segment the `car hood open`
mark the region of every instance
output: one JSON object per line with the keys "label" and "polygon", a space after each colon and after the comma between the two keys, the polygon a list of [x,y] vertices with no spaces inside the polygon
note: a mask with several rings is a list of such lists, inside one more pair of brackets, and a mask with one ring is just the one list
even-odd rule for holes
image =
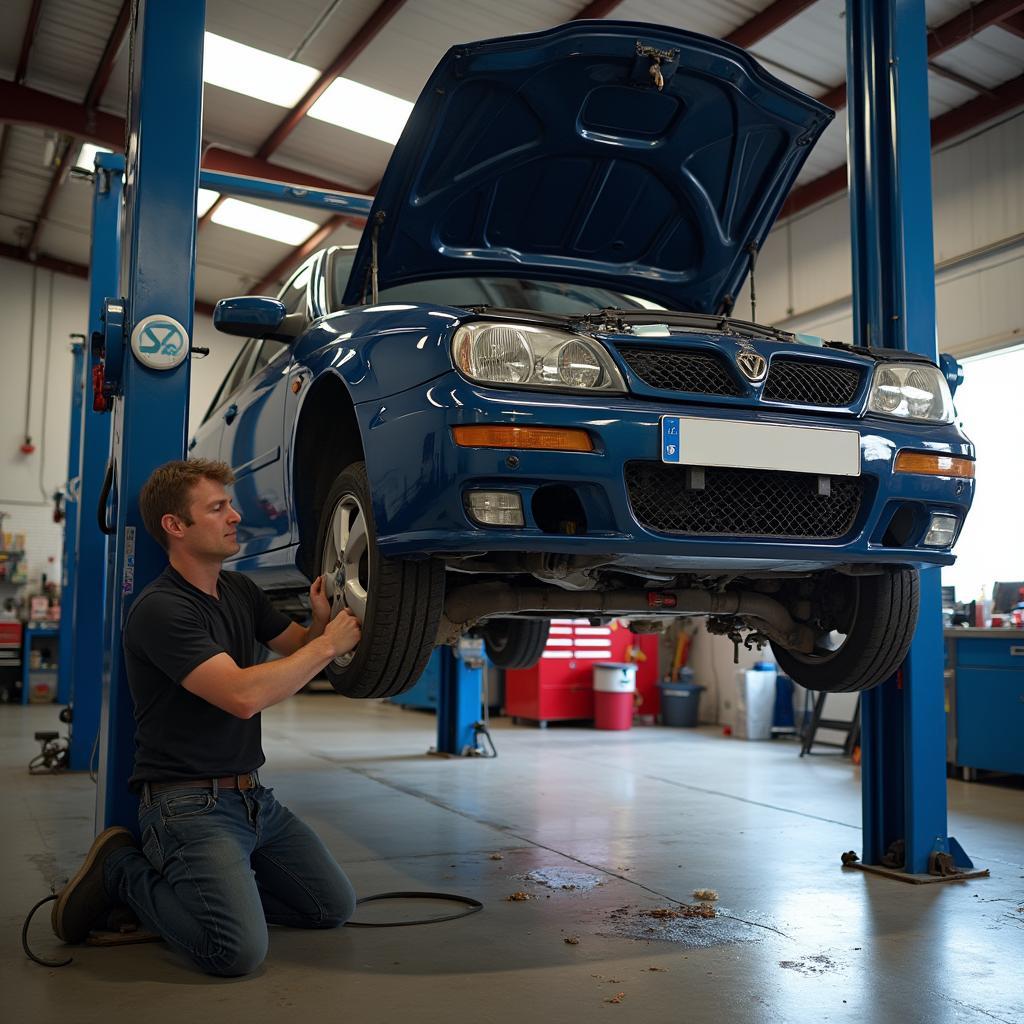
{"label": "car hood open", "polygon": [[583,21],[542,32],[455,46],[445,55],[425,85],[389,163],[373,204],[345,295],[346,305],[368,301],[375,234],[379,288],[438,277],[513,276],[600,285],[680,310],[714,313],[728,311],[804,160],[834,112],[765,72],[745,51],[721,41],[672,28],[617,21]]}

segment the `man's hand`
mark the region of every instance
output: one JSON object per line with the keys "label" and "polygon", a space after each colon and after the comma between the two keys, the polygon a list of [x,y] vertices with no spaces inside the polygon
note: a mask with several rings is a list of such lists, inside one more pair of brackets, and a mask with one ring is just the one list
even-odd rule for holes
{"label": "man's hand", "polygon": [[330,620],[332,611],[331,604],[325,592],[324,577],[321,575],[316,578],[311,586],[309,591],[312,619],[312,635],[320,635]]}
{"label": "man's hand", "polygon": [[333,648],[335,658],[342,656],[355,648],[361,639],[361,627],[359,621],[351,611],[345,608],[335,618],[327,623],[323,633],[324,638],[328,640]]}

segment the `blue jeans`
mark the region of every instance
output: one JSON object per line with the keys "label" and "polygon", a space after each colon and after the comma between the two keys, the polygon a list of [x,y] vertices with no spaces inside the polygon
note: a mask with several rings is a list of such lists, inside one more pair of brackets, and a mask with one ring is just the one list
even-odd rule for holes
{"label": "blue jeans", "polygon": [[351,883],[316,834],[273,797],[273,790],[260,785],[250,790],[179,788],[162,790],[140,800],[139,819],[142,848],[116,850],[105,864],[105,883],[112,898],[130,906],[144,926],[191,959],[205,973],[226,976],[240,976],[255,970],[266,957],[268,941],[267,923],[302,928],[334,928],[344,924],[354,910],[355,896]]}

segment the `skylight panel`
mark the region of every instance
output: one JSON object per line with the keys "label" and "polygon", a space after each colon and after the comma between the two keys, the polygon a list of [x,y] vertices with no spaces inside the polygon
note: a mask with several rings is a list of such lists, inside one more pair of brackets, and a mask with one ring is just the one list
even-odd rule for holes
{"label": "skylight panel", "polygon": [[206,31],[204,49],[203,78],[205,82],[286,108],[295,106],[321,74],[316,69]]}
{"label": "skylight panel", "polygon": [[280,212],[233,198],[227,198],[211,216],[211,220],[217,224],[296,246],[307,240],[319,225],[313,221]]}
{"label": "skylight panel", "polygon": [[216,200],[220,197],[220,193],[209,189],[199,188],[197,195],[197,208],[196,212],[197,218],[202,217],[210,208]]}
{"label": "skylight panel", "polygon": [[308,112],[308,116],[395,145],[413,108],[413,103],[339,76],[335,80]]}

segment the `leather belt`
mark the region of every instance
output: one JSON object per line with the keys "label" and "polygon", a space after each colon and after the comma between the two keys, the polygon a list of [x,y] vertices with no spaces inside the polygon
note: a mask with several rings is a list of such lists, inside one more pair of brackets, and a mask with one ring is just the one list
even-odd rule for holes
{"label": "leather belt", "polygon": [[158,781],[147,783],[150,791],[155,793],[171,789],[187,788],[208,789],[236,789],[244,791],[255,788],[260,785],[257,772],[247,774],[226,776],[222,777],[190,780]]}

